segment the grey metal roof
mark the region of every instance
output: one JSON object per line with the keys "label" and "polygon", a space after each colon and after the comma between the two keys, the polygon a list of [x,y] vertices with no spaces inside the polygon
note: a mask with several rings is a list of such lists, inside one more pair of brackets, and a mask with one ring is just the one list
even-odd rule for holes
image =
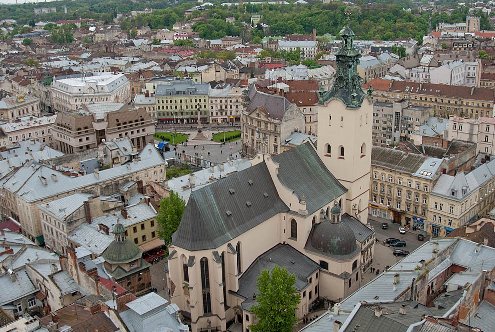
{"label": "grey metal roof", "polygon": [[149,293],[126,304],[129,309],[120,313],[120,317],[130,332],[134,332],[149,331],[147,332],[163,331],[180,332],[189,331],[189,328],[178,320],[176,314],[180,309],[174,304],[168,304],[168,301],[155,293]]}
{"label": "grey metal roof", "polygon": [[258,91],[257,92],[256,88],[254,84],[250,86],[248,94],[249,99],[249,103],[245,110],[249,113],[251,113],[259,109],[263,109],[267,114],[271,118],[277,120],[282,120],[284,116],[286,111],[292,106],[297,107],[288,101],[284,96],[274,95]]}
{"label": "grey metal roof", "polygon": [[323,207],[329,204],[337,198],[344,194],[347,190],[333,175],[323,163],[317,154],[313,146],[309,141],[293,148],[288,151],[273,157],[273,160],[279,164],[278,178],[285,186],[293,190],[298,197],[306,200],[308,213],[311,214]]}
{"label": "grey metal roof", "polygon": [[139,155],[138,161],[121,165],[105,170],[99,172],[98,175],[92,174],[76,177],[70,177],[47,166],[34,164],[30,165],[26,165],[18,169],[16,173],[9,178],[3,185],[5,189],[11,192],[15,192],[25,201],[32,202],[64,193],[90,186],[101,182],[108,181],[127,175],[133,174],[142,170],[161,165],[165,165],[164,159],[152,144],[148,144]]}
{"label": "grey metal roof", "polygon": [[[189,250],[200,250],[217,248],[275,215],[281,212],[288,211],[288,207],[280,199],[265,163],[261,163],[241,171],[234,173],[225,178],[192,192],[185,210],[180,224],[173,236],[173,245]],[[247,202],[252,203],[249,207]]]}
{"label": "grey metal roof", "polygon": [[479,328],[483,331],[493,331],[495,327],[495,306],[486,301],[482,301],[477,309],[471,316],[469,319],[470,326]]}
{"label": "grey metal roof", "polygon": [[60,290],[62,294],[63,295],[70,294],[74,292],[79,291],[79,286],[75,280],[69,275],[67,271],[59,271],[51,276],[53,280]]}
{"label": "grey metal roof", "polygon": [[15,272],[15,278],[11,278],[11,276],[7,273],[0,276],[0,305],[5,305],[29,295],[34,293],[38,290],[29,277],[26,271],[23,269]]}
{"label": "grey metal roof", "polygon": [[45,204],[40,204],[39,207],[41,210],[53,215],[59,220],[63,221],[78,209],[83,206],[85,201],[86,201],[93,196],[91,194],[79,193],[75,193],[75,194],[64,197],[50,202]]}
{"label": "grey metal roof", "polygon": [[335,223],[331,222],[325,218],[322,222],[317,223],[313,225],[307,240],[305,247],[306,250],[312,251],[330,257],[337,257],[341,259],[347,258],[351,258],[357,255],[360,250],[357,245],[357,242],[353,230],[349,227],[347,223]]}
{"label": "grey metal roof", "polygon": [[258,293],[257,282],[258,277],[264,269],[270,271],[276,266],[283,267],[290,273],[296,276],[296,282],[295,286],[298,291],[301,291],[307,287],[309,277],[317,270],[319,270],[319,265],[306,256],[287,244],[279,244],[264,253],[257,258],[243,274],[239,280],[239,287],[238,294],[247,299],[248,305],[247,310],[255,303],[253,295]]}
{"label": "grey metal roof", "polygon": [[357,219],[346,213],[344,214],[343,214],[341,218],[341,222],[347,225],[354,233],[355,237],[358,242],[362,242],[366,241],[369,237],[375,233],[373,230],[366,225],[361,222]]}
{"label": "grey metal roof", "polygon": [[113,236],[104,234],[94,227],[88,224],[84,223],[71,232],[68,237],[71,241],[77,243],[91,252],[97,255],[101,255],[103,253],[113,240]]}
{"label": "grey metal roof", "polygon": [[427,319],[421,327],[417,332],[454,332],[458,331],[457,328],[450,326],[443,325],[442,323],[429,321]]}
{"label": "grey metal roof", "polygon": [[191,80],[173,80],[175,81],[161,82],[157,84],[155,94],[157,96],[189,95],[207,95],[211,86],[207,83],[197,83]]}
{"label": "grey metal roof", "polygon": [[334,322],[338,321],[338,322],[342,323],[346,321],[348,314],[342,314],[336,315],[329,311],[326,311],[315,320],[301,329],[300,332],[327,332],[332,331],[333,326]]}
{"label": "grey metal roof", "polygon": [[[411,325],[422,321],[425,315],[432,316],[442,316],[448,309],[438,309],[434,307],[427,307],[413,301],[405,301],[403,302],[369,304],[362,304],[350,321],[344,331],[350,331],[361,330],[369,332],[373,332],[394,331],[394,332],[407,331]],[[375,309],[382,309],[382,314],[379,318],[375,314]],[[405,310],[405,314],[398,313],[401,308]]]}

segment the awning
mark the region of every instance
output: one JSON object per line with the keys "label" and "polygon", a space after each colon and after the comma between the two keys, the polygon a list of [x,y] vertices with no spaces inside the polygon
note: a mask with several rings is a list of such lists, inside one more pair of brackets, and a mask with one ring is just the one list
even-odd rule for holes
{"label": "awning", "polygon": [[140,249],[144,252],[150,251],[150,250],[161,247],[165,244],[163,240],[164,239],[157,238],[153,240],[144,244],[140,245]]}

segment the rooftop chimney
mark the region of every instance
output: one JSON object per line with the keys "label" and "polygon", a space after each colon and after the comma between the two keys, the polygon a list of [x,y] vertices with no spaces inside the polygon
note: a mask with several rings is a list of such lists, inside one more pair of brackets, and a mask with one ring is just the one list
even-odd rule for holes
{"label": "rooftop chimney", "polygon": [[404,303],[399,309],[399,313],[400,315],[404,315],[406,314],[406,310],[405,305]]}
{"label": "rooftop chimney", "polygon": [[381,307],[377,306],[374,311],[374,313],[376,317],[380,317],[382,316],[383,312]]}
{"label": "rooftop chimney", "polygon": [[400,283],[400,274],[398,273],[397,272],[394,276],[393,280],[393,284],[396,285]]}
{"label": "rooftop chimney", "polygon": [[124,208],[121,209],[121,214],[124,219],[127,219],[128,217],[128,213],[126,209]]}

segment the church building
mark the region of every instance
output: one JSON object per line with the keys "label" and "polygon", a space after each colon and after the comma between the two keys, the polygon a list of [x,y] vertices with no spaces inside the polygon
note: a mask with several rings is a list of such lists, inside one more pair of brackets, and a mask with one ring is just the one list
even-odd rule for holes
{"label": "church building", "polygon": [[368,268],[373,257],[375,238],[374,232],[366,225],[368,200],[371,141],[372,105],[361,88],[361,82],[356,69],[360,54],[353,47],[353,32],[347,27],[341,31],[343,42],[337,57],[337,80],[334,89],[320,93],[320,104],[318,112],[318,145],[307,142],[278,155],[258,155],[252,161],[252,166],[192,192],[181,221],[170,246],[166,275],[169,287],[170,300],[179,306],[183,315],[191,321],[192,331],[227,331],[232,325],[247,332],[256,319],[250,310],[256,303],[256,280],[261,271],[278,265],[296,275],[296,287],[301,299],[295,315],[300,318],[307,314],[317,298],[338,302],[360,287],[363,271]]}

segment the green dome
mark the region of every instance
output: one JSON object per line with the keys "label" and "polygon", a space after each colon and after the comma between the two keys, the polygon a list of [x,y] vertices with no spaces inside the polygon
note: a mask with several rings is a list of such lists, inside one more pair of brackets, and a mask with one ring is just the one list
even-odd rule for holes
{"label": "green dome", "polygon": [[117,223],[114,227],[113,233],[115,234],[115,239],[107,248],[102,255],[105,260],[106,261],[111,264],[123,264],[128,263],[137,259],[141,258],[142,254],[140,248],[136,244],[129,240],[125,238],[125,230],[123,224]]}

